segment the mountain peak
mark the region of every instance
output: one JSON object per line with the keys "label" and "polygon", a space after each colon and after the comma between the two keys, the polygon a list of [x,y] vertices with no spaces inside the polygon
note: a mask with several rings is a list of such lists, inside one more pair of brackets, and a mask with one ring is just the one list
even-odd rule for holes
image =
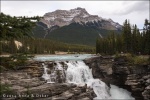
{"label": "mountain peak", "polygon": [[85,14],[90,15],[86,10],[85,8],[78,7],[74,9],[69,10],[72,11],[76,11],[80,13],[81,14]]}
{"label": "mountain peak", "polygon": [[[67,10],[56,10],[52,12],[46,13],[41,21],[42,22],[47,25],[48,29],[49,28],[53,26],[57,26],[61,27],[67,25],[68,25],[75,22],[81,24],[85,24],[91,22],[89,23],[94,23],[96,22],[99,26],[100,24],[101,28],[107,29],[109,28],[111,30],[118,30],[116,29],[122,27],[111,19],[108,19],[108,20],[98,16],[99,15],[92,15],[87,12],[85,8],[77,7],[78,8]],[[104,21],[102,22],[102,19]],[[104,23],[105,24],[101,24],[103,23]]]}
{"label": "mountain peak", "polygon": [[81,10],[85,10],[85,8],[78,7],[74,9]]}
{"label": "mountain peak", "polygon": [[78,7],[73,9],[69,10],[71,11],[74,10],[82,11],[86,11],[87,12],[85,8]]}

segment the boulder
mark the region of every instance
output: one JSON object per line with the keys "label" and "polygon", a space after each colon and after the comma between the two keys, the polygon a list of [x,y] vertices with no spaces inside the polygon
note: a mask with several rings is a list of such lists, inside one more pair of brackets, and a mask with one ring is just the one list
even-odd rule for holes
{"label": "boulder", "polygon": [[119,57],[115,58],[107,56],[106,57],[100,56],[101,57],[89,58],[91,59],[86,59],[85,62],[91,69],[92,67],[92,73],[94,78],[98,78],[105,82],[108,86],[111,84],[113,84],[118,86],[121,88],[127,89],[127,90],[131,92],[133,97],[137,100],[144,100],[142,99],[148,100],[150,96],[149,95],[149,91],[150,79],[149,81],[150,75],[150,65],[130,65],[127,58],[124,56]]}

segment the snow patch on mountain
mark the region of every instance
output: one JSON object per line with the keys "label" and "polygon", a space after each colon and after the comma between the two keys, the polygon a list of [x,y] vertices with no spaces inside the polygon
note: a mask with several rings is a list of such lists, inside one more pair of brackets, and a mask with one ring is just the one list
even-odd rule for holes
{"label": "snow patch on mountain", "polygon": [[[49,28],[56,25],[60,27],[67,25],[68,25],[75,22],[81,24],[85,23],[85,24],[89,22],[93,23],[97,22],[95,23],[101,23],[103,27],[100,28],[117,30],[117,29],[121,28],[121,25],[115,22],[111,19],[107,19],[100,17],[96,15],[91,15],[83,8],[78,7],[78,8],[73,9],[69,10],[57,10],[53,12],[46,13],[41,21],[42,22],[47,25],[48,29]],[[101,21],[105,21],[105,23],[103,22]]]}

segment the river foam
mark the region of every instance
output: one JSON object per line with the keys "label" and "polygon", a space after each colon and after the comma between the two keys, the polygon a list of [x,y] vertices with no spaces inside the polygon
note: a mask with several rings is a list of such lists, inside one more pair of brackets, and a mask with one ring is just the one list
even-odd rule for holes
{"label": "river foam", "polygon": [[[48,74],[48,71],[49,69],[47,65],[43,64],[44,72],[42,77],[46,80],[47,80],[47,83],[56,83],[58,82],[57,78],[58,76],[61,80],[65,80],[63,82],[69,83],[73,83],[79,85],[83,85],[87,84],[88,87],[93,88],[94,91],[97,96],[98,97],[93,98],[94,100],[105,99],[105,100],[110,99],[121,99],[125,100],[129,99],[131,100],[135,100],[131,95],[131,93],[124,89],[118,87],[114,85],[110,85],[110,88],[102,81],[99,79],[94,79],[92,73],[92,69],[89,68],[82,60],[87,57],[90,57],[90,55],[82,55],[81,59],[76,56],[74,58],[71,54],[70,56],[64,56],[66,57],[61,56],[61,63],[59,58],[60,57],[53,56],[55,57],[50,58],[50,56],[47,57],[43,60],[41,61],[46,61],[52,59],[53,59],[56,64],[50,72],[52,73]],[[39,60],[44,58],[45,57],[40,57],[39,59],[37,56],[36,60]],[[66,59],[69,60],[70,61],[65,61]],[[64,67],[65,64],[68,67]],[[72,58],[67,58],[67,57],[71,57]],[[64,64],[62,64],[63,61]],[[64,57],[65,59],[63,59]]]}

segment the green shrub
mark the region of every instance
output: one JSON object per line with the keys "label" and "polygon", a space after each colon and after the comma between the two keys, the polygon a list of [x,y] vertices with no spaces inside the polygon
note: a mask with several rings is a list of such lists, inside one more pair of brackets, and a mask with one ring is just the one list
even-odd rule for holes
{"label": "green shrub", "polygon": [[6,71],[6,68],[0,65],[0,72],[4,71],[5,69]]}
{"label": "green shrub", "polygon": [[13,68],[12,65],[13,67],[13,62],[11,58],[9,57],[0,57],[1,66],[2,66],[8,69],[13,69]]}
{"label": "green shrub", "polygon": [[148,64],[148,58],[146,57],[141,56],[137,56],[133,58],[133,63],[136,64],[140,64],[140,65],[144,64]]}
{"label": "green shrub", "polygon": [[18,65],[22,65],[26,64],[27,60],[33,58],[34,56],[26,54],[27,53],[23,54],[22,53],[20,54],[15,54],[9,57],[14,61],[16,61],[17,66]]}
{"label": "green shrub", "polygon": [[6,84],[0,84],[0,96],[1,98],[3,94],[13,94],[13,92],[10,88],[10,85]]}
{"label": "green shrub", "polygon": [[128,64],[134,64],[134,56],[132,54],[128,53],[124,55],[126,56],[128,62],[130,63]]}
{"label": "green shrub", "polygon": [[0,57],[1,65],[2,66],[8,69],[14,70],[19,66],[25,66],[28,60],[34,57],[34,56],[27,54],[15,54],[13,55],[9,56],[11,57]]}
{"label": "green shrub", "polygon": [[[128,53],[123,55],[124,56],[125,56],[127,61],[129,65],[137,65],[150,64],[150,61],[148,57],[141,55],[142,56],[138,56]],[[122,55],[118,54],[116,54],[115,57],[116,58],[122,57]]]}

